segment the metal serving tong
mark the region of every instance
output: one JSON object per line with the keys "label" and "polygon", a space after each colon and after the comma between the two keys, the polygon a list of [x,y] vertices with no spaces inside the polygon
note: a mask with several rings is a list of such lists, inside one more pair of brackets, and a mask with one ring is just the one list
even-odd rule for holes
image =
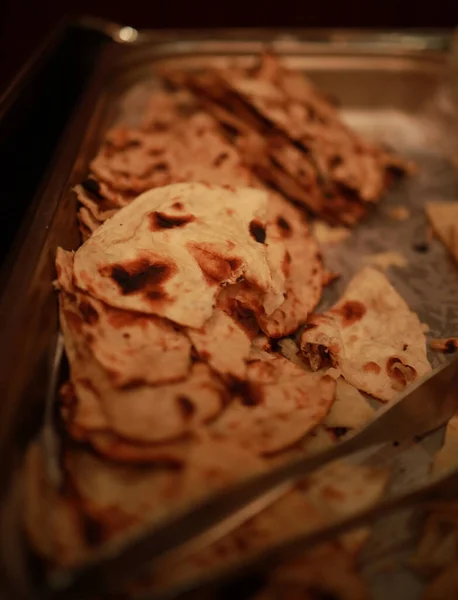
{"label": "metal serving tong", "polygon": [[[95,595],[106,591],[108,585],[127,577],[147,562],[160,559],[172,552],[189,552],[208,546],[257,514],[287,492],[300,479],[329,462],[397,440],[411,440],[441,427],[458,410],[458,359],[454,361],[413,385],[393,403],[379,410],[369,424],[351,437],[326,451],[311,457],[301,458],[244,481],[207,498],[159,525],[138,527],[117,543],[111,543],[95,552],[89,561],[73,569],[59,571],[51,577],[48,597],[69,599]],[[458,493],[458,472],[430,484],[380,502],[372,507],[334,524],[276,546],[234,568],[218,572],[214,576],[201,578],[153,598],[173,598],[184,592],[198,589],[202,586],[231,579],[245,570],[264,568],[290,552],[323,542],[353,527],[360,526],[388,513],[420,501],[445,496],[447,492]]]}

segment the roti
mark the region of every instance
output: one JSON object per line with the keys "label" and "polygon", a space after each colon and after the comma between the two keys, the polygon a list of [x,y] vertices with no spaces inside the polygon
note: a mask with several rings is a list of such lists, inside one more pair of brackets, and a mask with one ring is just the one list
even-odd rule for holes
{"label": "roti", "polygon": [[338,367],[347,382],[383,401],[390,401],[410,383],[431,370],[426,353],[426,340],[420,321],[382,273],[366,266],[352,279],[342,297],[335,306],[323,315],[315,315],[310,318],[301,336],[300,344],[303,357],[314,371],[326,366]]}
{"label": "roti", "polygon": [[306,372],[296,365],[277,355],[268,361],[259,360],[249,363],[246,382],[235,382],[232,392],[236,397],[211,427],[212,432],[260,455],[271,455],[291,446],[303,437],[324,419],[334,400],[335,384],[334,380],[326,375]]}
{"label": "roti", "polygon": [[215,299],[221,286],[234,283],[241,278],[265,294],[264,307],[269,314],[283,301],[283,290],[274,290],[264,248],[250,233],[250,224],[264,223],[268,197],[264,192],[249,188],[233,191],[218,187],[210,187],[198,184],[175,184],[143,194],[111,218],[76,252],[74,260],[74,278],[76,286],[112,306],[165,317],[179,324],[200,328],[211,315]]}
{"label": "roti", "polygon": [[294,200],[303,204],[327,220],[353,224],[365,214],[365,204],[378,201],[395,174],[402,174],[411,170],[412,166],[378,147],[367,142],[343,123],[337,110],[302,74],[288,70],[275,56],[265,53],[255,68],[245,69],[234,67],[196,74],[182,73],[178,78],[172,74],[168,76],[187,86],[202,100],[209,111],[232,131],[241,149],[244,160],[254,168],[259,176]]}
{"label": "roti", "polygon": [[223,406],[226,396],[226,389],[205,363],[194,363],[186,380],[156,386],[150,385],[143,379],[135,381],[123,387],[114,387],[112,375],[96,361],[84,335],[80,314],[76,312],[71,298],[64,294],[60,294],[60,321],[70,365],[70,372],[77,400],[72,417],[75,424],[84,429],[102,431],[107,429],[126,439],[146,443],[170,440],[194,430],[203,423],[216,416]]}
{"label": "roti", "polygon": [[153,315],[145,315],[111,307],[86,293],[81,293],[74,287],[72,278],[73,266],[73,255],[58,248],[56,262],[58,276],[57,283],[60,289],[63,318],[68,321],[73,319],[75,326],[80,328],[78,334],[90,350],[92,359],[97,361],[109,375],[113,386],[121,388],[141,382],[155,385],[184,379],[189,374],[191,363],[191,343],[185,334],[169,322]]}
{"label": "roti", "polygon": [[281,269],[285,278],[285,298],[282,304],[270,315],[263,315],[260,319],[260,325],[266,335],[275,338],[283,337],[290,334],[303,324],[319,302],[323,287],[323,267],[318,247],[308,228],[306,216],[286,201],[280,195],[276,194],[270,196],[268,207],[267,242],[268,248],[275,244],[283,248]]}
{"label": "roti", "polygon": [[426,203],[425,208],[427,216],[436,234],[455,260],[458,261],[458,202],[433,201]]}
{"label": "roti", "polygon": [[220,308],[216,308],[212,316],[205,324],[202,329],[198,330],[189,328],[187,332],[199,357],[206,362],[217,372],[226,377],[233,377],[245,380],[247,368],[246,362],[250,354],[252,338],[258,331],[248,328],[233,314],[228,314]]}

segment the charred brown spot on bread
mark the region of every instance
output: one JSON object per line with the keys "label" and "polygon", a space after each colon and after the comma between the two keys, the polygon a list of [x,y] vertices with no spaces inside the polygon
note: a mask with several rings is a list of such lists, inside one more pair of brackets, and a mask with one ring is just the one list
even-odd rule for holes
{"label": "charred brown spot on bread", "polygon": [[193,402],[187,395],[181,395],[176,398],[177,404],[182,415],[184,420],[188,420],[194,415],[196,408]]}
{"label": "charred brown spot on bread", "polygon": [[242,260],[237,257],[226,257],[222,255],[216,250],[193,243],[189,243],[188,248],[200,267],[208,282],[212,284],[218,284],[230,278],[233,271],[237,270],[242,265]]}
{"label": "charred brown spot on bread", "polygon": [[455,339],[451,339],[447,340],[445,344],[444,351],[446,353],[454,353],[458,348],[458,341],[455,337]]}
{"label": "charred brown spot on bread", "polygon": [[371,361],[366,363],[363,366],[363,370],[368,373],[370,373],[379,374],[381,371],[381,367],[375,362]]}
{"label": "charred brown spot on bread", "polygon": [[169,168],[166,162],[160,162],[156,164],[155,164],[152,170],[152,172],[165,172],[169,170]]}
{"label": "charred brown spot on bread", "polygon": [[292,234],[292,229],[290,224],[284,217],[280,216],[278,216],[276,221],[277,225],[280,230],[283,237],[290,237]]}
{"label": "charred brown spot on bread", "polygon": [[458,348],[458,338],[452,337],[454,338],[432,339],[430,345],[432,350],[440,351],[449,354],[454,353]]}
{"label": "charred brown spot on bread", "polygon": [[229,378],[228,385],[231,395],[239,397],[243,405],[248,406],[257,406],[263,404],[264,398],[262,388],[259,384],[245,380],[233,376]]}
{"label": "charred brown spot on bread", "polygon": [[182,210],[184,209],[184,205],[180,201],[176,201],[172,204],[172,208],[176,209],[177,210]]}
{"label": "charred brown spot on bread", "polygon": [[234,193],[235,193],[236,190],[235,187],[229,184],[224,184],[222,187]]}
{"label": "charred brown spot on bread", "polygon": [[92,178],[88,178],[81,183],[81,184],[85,191],[95,196],[100,199],[102,198],[99,182]]}
{"label": "charred brown spot on bread", "polygon": [[164,229],[170,229],[184,226],[191,222],[195,221],[195,216],[191,214],[185,215],[168,215],[162,212],[155,211],[149,215],[150,225],[150,229],[153,231]]}
{"label": "charred brown spot on bread", "polygon": [[357,301],[348,300],[341,306],[330,311],[342,317],[342,326],[348,326],[354,324],[362,318],[366,312],[366,307],[361,302]]}
{"label": "charred brown spot on bread", "polygon": [[129,295],[141,293],[151,300],[156,300],[165,299],[167,295],[164,291],[161,286],[176,273],[177,269],[176,265],[158,257],[157,260],[142,257],[131,261],[104,266],[99,269],[100,274],[111,278],[118,286],[123,295]]}
{"label": "charred brown spot on bread", "polygon": [[257,320],[255,311],[251,308],[243,305],[240,301],[234,298],[228,298],[223,310],[236,321],[242,328],[250,339],[254,339],[259,332],[259,326]]}
{"label": "charred brown spot on bread", "polygon": [[191,360],[193,363],[197,362],[201,362],[201,358],[197,350],[193,344],[191,347],[190,356]]}
{"label": "charred brown spot on bread", "polygon": [[224,161],[226,161],[229,156],[228,152],[222,152],[214,159],[213,164],[216,167],[218,167],[222,165]]}
{"label": "charred brown spot on bread", "polygon": [[110,307],[106,307],[106,313],[109,324],[113,327],[119,329],[119,328],[135,326],[144,327],[146,326],[148,322],[152,317],[126,310],[118,309]]}
{"label": "charred brown spot on bread", "polygon": [[266,232],[265,228],[261,222],[257,219],[253,219],[250,223],[249,228],[250,233],[253,238],[259,243],[264,244],[266,237]]}
{"label": "charred brown spot on bread", "polygon": [[330,161],[329,165],[331,169],[334,169],[341,165],[343,162],[343,160],[341,156],[339,155],[334,155],[330,160]]}
{"label": "charred brown spot on bread", "polygon": [[334,427],[336,428],[332,428],[332,430],[337,437],[341,437],[345,435],[349,430],[349,428],[343,427]]}
{"label": "charred brown spot on bread", "polygon": [[98,322],[99,318],[99,315],[95,308],[87,301],[83,301],[79,303],[79,309],[84,321],[92,325]]}
{"label": "charred brown spot on bread", "polygon": [[389,357],[386,364],[386,369],[389,376],[393,381],[393,387],[398,390],[404,389],[406,385],[416,379],[417,375],[415,368],[409,365],[405,365],[398,357]]}
{"label": "charred brown spot on bread", "polygon": [[[144,379],[140,378],[136,378],[127,382],[121,386],[121,389],[126,390],[133,390],[138,389],[146,385],[147,385],[147,381]],[[116,373],[112,371],[113,375]]]}
{"label": "charred brown spot on bread", "polygon": [[282,263],[282,271],[286,278],[288,278],[290,274],[291,266],[291,257],[290,253],[286,250]]}

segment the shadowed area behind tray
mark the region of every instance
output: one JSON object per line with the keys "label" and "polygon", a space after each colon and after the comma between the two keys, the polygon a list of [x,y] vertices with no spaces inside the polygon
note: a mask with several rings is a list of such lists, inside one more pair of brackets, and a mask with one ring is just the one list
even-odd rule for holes
{"label": "shadowed area behind tray", "polygon": [[21,223],[29,209],[28,220],[33,218],[32,202],[52,161],[66,125],[74,110],[94,65],[96,57],[106,39],[101,34],[72,27],[55,35],[41,51],[36,53],[36,62],[9,91],[0,104],[0,169],[3,200],[0,211],[0,219],[2,223],[2,236],[0,242],[0,267],[2,266]]}

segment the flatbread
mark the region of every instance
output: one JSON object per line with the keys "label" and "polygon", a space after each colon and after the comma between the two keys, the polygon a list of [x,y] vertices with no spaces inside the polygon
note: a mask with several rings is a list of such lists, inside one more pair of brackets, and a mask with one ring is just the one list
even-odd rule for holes
{"label": "flatbread", "polygon": [[369,267],[365,267],[352,279],[342,297],[336,305],[323,315],[311,316],[301,336],[300,345],[304,358],[314,371],[326,366],[338,367],[347,382],[383,401],[391,400],[410,383],[431,370],[426,354],[426,344],[420,321],[394,289],[384,275]]}
{"label": "flatbread", "polygon": [[176,441],[155,443],[144,443],[126,439],[110,431],[108,420],[99,403],[94,397],[85,396],[82,402],[77,399],[72,382],[68,381],[63,384],[59,391],[59,398],[61,413],[67,432],[74,440],[90,445],[98,454],[118,463],[142,465],[143,464],[157,464],[174,466],[183,464],[187,459],[190,445],[195,441],[192,435],[184,436]]}
{"label": "flatbread", "polygon": [[436,234],[455,260],[458,261],[458,202],[433,201],[426,203],[425,208],[427,216]]}
{"label": "flatbread", "polygon": [[330,221],[353,224],[365,214],[364,204],[378,201],[395,174],[400,175],[412,169],[410,165],[378,147],[364,141],[343,123],[336,108],[300,73],[287,70],[276,57],[264,53],[257,67],[248,69],[233,67],[196,74],[192,73],[168,74],[168,78],[188,87],[202,100],[206,109],[224,124],[235,139],[244,159],[262,179]]}
{"label": "flatbread", "polygon": [[138,128],[115,128],[108,133],[104,144],[91,165],[91,170],[96,179],[104,183],[122,194],[128,193],[137,195],[150,189],[184,181],[190,181],[224,185],[251,185],[254,176],[242,163],[237,152],[221,135],[218,124],[210,115],[197,111],[185,115],[172,112],[167,115],[160,115],[161,122],[145,124],[143,130]]}
{"label": "flatbread", "polygon": [[330,226],[324,221],[318,219],[313,222],[313,233],[315,238],[321,246],[331,246],[336,245],[346,240],[351,235],[351,231],[348,227],[336,226],[334,227]]}
{"label": "flatbread", "polygon": [[210,493],[245,477],[261,472],[265,467],[261,460],[234,445],[208,439],[194,441],[188,449],[188,459],[182,468],[149,467],[151,468],[116,465],[83,450],[75,450],[67,453],[65,461],[66,469],[81,500],[84,513],[97,522],[100,528],[102,541],[124,534],[137,525],[147,522],[152,525],[162,521],[176,512],[184,509]]}
{"label": "flatbread", "polygon": [[268,248],[275,244],[283,249],[281,267],[285,277],[285,300],[272,314],[260,317],[260,325],[266,335],[276,338],[283,337],[292,333],[304,322],[319,302],[323,286],[323,266],[319,249],[308,228],[305,215],[287,202],[279,194],[270,195],[268,207],[267,242]]}
{"label": "flatbread", "polygon": [[288,70],[274,55],[264,53],[256,70],[228,73],[225,77],[231,85],[264,119],[284,132],[292,139],[304,145],[312,156],[315,164],[322,175],[358,193],[361,199],[366,202],[376,201],[382,192],[385,184],[385,165],[389,164],[391,158],[387,153],[363,140],[360,136],[345,125],[341,119],[338,110],[298,71]]}
{"label": "flatbread", "polygon": [[448,354],[456,352],[458,349],[458,337],[452,337],[448,338],[442,338],[434,339],[430,340],[430,346],[432,350],[439,351],[443,352]]}
{"label": "flatbread", "polygon": [[[321,511],[327,522],[342,520],[374,505],[379,501],[385,492],[389,476],[389,471],[361,465],[354,465],[344,461],[336,461],[313,473],[306,479],[304,490],[307,501]],[[343,546],[350,552],[355,554],[361,549],[369,534],[368,527],[344,534],[340,539]]]}
{"label": "flatbread", "polygon": [[335,400],[324,420],[324,424],[328,427],[333,428],[360,428],[373,418],[375,412],[366,399],[355,387],[351,385],[340,376],[336,381],[336,385]]}
{"label": "flatbread", "polygon": [[94,298],[88,294],[79,292],[74,286],[72,278],[73,262],[73,254],[58,248],[56,259],[56,266],[58,274],[57,282],[62,296],[62,312],[69,311],[65,318],[74,320],[80,328],[79,334],[90,350],[92,357],[108,372],[113,386],[121,388],[141,382],[154,385],[182,380],[189,374],[191,363],[191,343],[185,334],[166,320],[150,315],[144,315],[114,308]]}
{"label": "flatbread", "polygon": [[121,437],[138,442],[152,443],[169,440],[193,431],[203,423],[216,416],[222,408],[226,398],[226,391],[219,380],[205,363],[194,363],[186,380],[156,386],[148,385],[144,380],[136,381],[122,388],[115,387],[110,373],[96,361],[83,334],[81,318],[66,294],[60,294],[60,321],[70,365],[70,372],[77,400],[72,412],[72,419],[76,425],[86,430],[104,431],[108,429]]}
{"label": "flatbread", "polygon": [[264,246],[250,234],[250,223],[264,222],[268,198],[265,192],[249,188],[233,191],[219,187],[210,187],[199,184],[175,184],[143,194],[99,228],[86,243],[77,250],[74,259],[74,280],[77,287],[111,306],[165,317],[179,324],[199,328],[211,317],[215,299],[222,285],[234,283],[241,278],[264,294],[264,308],[269,315],[283,300],[283,290],[274,289],[271,275],[266,259]]}
{"label": "flatbread", "polygon": [[245,379],[247,368],[246,362],[250,354],[251,348],[251,341],[256,332],[247,328],[234,316],[225,312],[221,308],[216,308],[211,317],[200,330],[188,328],[187,333],[199,357],[206,362],[217,372],[226,377],[228,376]]}
{"label": "flatbread", "polygon": [[44,452],[41,441],[37,439],[31,442],[27,450],[24,462],[24,470],[23,523],[30,542],[37,553],[53,565],[69,566],[83,559],[89,550],[85,537],[80,515],[76,505],[72,498],[52,488],[47,475]]}
{"label": "flatbread", "polygon": [[213,423],[211,430],[214,434],[236,443],[260,455],[271,455],[291,446],[309,432],[324,419],[334,399],[335,383],[333,379],[322,374],[308,373],[282,357],[278,356],[266,361],[258,360],[248,364],[247,382],[236,382],[231,392],[236,397],[220,417]]}
{"label": "flatbread", "polygon": [[285,564],[278,567],[270,574],[267,586],[260,592],[254,596],[252,600],[321,600],[325,598],[331,598],[335,600],[369,600],[370,596],[368,587],[362,577],[358,574],[354,559],[337,543],[322,546]]}

